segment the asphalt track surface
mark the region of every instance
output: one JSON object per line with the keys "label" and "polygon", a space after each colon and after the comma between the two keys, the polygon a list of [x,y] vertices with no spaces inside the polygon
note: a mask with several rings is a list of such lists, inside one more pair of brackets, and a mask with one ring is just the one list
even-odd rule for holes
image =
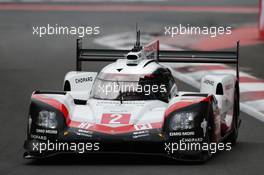
{"label": "asphalt track surface", "polygon": [[[82,156],[59,156],[40,161],[23,160],[22,156],[24,151],[22,147],[25,136],[28,107],[31,93],[36,89],[43,89],[60,90],[65,73],[75,68],[75,37],[55,36],[40,38],[32,35],[32,26],[43,25],[50,23],[58,23],[62,25],[100,25],[103,29],[103,34],[108,34],[133,30],[136,22],[140,23],[143,31],[158,29],[162,29],[163,24],[188,23],[194,24],[229,23],[237,23],[254,22],[258,14],[250,14],[244,15],[232,14],[180,13],[175,12],[143,13],[124,13],[84,12],[48,12],[14,11],[0,11],[0,89],[1,93],[0,108],[0,175],[23,174],[36,174],[40,175],[55,174],[62,175],[75,174],[153,174],[187,174],[191,175],[204,174],[217,174],[221,175],[230,174],[247,174],[258,175],[264,173],[264,124],[250,116],[241,112],[242,123],[239,135],[239,143],[229,152],[222,152],[217,154],[208,162],[204,164],[197,164],[177,162],[171,162],[161,157],[152,156],[118,155],[93,155],[88,157]],[[264,52],[262,44],[257,46],[243,47],[241,51],[242,62],[241,67],[259,77],[264,79],[263,68],[264,63],[263,56]],[[105,65],[101,63],[87,63],[86,69],[90,71],[97,71]],[[92,36],[85,41],[90,48],[102,47],[92,43]],[[189,86],[180,82],[179,88],[186,90],[195,90]],[[257,5],[253,2],[249,4],[246,0],[244,5]],[[239,1],[233,1],[229,4],[235,4]]]}

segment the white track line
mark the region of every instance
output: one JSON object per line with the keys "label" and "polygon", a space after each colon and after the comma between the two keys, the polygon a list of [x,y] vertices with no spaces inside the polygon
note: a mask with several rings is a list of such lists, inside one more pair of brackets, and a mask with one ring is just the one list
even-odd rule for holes
{"label": "white track line", "polygon": [[254,106],[254,110],[255,109],[259,111],[264,111],[264,99],[260,99],[262,100],[247,101],[243,102],[244,104],[250,106]]}
{"label": "white track line", "polygon": [[264,91],[264,83],[240,83],[240,90],[241,94],[242,92],[255,91]]}

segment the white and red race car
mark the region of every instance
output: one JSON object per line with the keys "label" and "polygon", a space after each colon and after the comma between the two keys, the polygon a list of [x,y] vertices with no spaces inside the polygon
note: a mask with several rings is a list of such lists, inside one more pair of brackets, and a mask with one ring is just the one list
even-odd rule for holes
{"label": "white and red race car", "polygon": [[[143,48],[140,44],[140,33],[138,30],[136,44],[132,50],[118,50],[82,49],[81,39],[77,39],[77,48],[76,71],[68,72],[64,80],[63,91],[36,91],[32,94],[29,115],[27,137],[24,145],[25,151],[24,158],[38,158],[66,152],[79,153],[80,143],[85,143],[88,148],[80,153],[87,153],[91,152],[161,154],[175,159],[186,160],[206,160],[211,157],[212,153],[210,145],[223,143],[227,147],[236,143],[240,121],[239,116],[239,91],[238,56],[239,42],[236,51],[215,52],[209,51],[159,51],[159,41],[151,43]],[[208,74],[202,78],[200,92],[190,92],[178,91],[173,71],[165,62],[176,64],[180,62],[193,63],[219,63],[236,64],[237,75],[225,74]],[[82,71],[82,65],[84,61],[94,61],[113,62],[102,69],[99,73]],[[180,148],[185,143],[184,149]],[[208,149],[204,149],[206,144]],[[194,145],[195,149],[190,146]],[[63,145],[63,149],[59,146]]]}

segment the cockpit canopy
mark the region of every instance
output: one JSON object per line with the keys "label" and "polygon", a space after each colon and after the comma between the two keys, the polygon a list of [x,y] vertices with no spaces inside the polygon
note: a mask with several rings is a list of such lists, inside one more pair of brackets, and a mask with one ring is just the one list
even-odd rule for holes
{"label": "cockpit canopy", "polygon": [[171,98],[172,90],[174,91],[177,90],[175,82],[169,70],[163,69],[151,74],[125,74],[103,73],[101,72],[97,77],[93,85],[91,94],[91,98],[106,100],[120,100],[124,101],[143,100],[160,100],[166,102]]}

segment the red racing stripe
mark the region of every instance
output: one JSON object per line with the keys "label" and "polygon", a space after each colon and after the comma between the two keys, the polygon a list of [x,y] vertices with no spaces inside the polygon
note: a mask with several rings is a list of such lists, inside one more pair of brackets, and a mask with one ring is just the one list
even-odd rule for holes
{"label": "red racing stripe", "polygon": [[241,95],[241,100],[242,102],[251,101],[259,100],[264,99],[264,91],[249,91],[247,92],[242,92]]}
{"label": "red racing stripe", "polygon": [[[72,127],[89,130],[110,134],[115,134],[126,133],[136,131],[135,125],[132,124],[123,126],[113,127],[99,124],[95,124],[82,122],[72,121],[70,118],[68,110],[66,106],[58,101],[54,99],[45,97],[44,95],[35,94],[31,97],[33,98],[48,104],[55,108],[63,113],[66,120],[66,122],[67,126]],[[154,123],[150,123],[151,127],[151,128],[148,129],[154,129],[161,128],[162,126],[162,122],[158,122]],[[81,128],[80,125],[84,123],[84,128]],[[145,124],[138,124],[138,126],[143,125]],[[88,124],[90,125],[85,125]]]}
{"label": "red racing stripe", "polygon": [[[134,126],[144,126],[144,124],[135,124],[137,125],[132,124],[123,126],[113,127],[105,125],[99,124],[85,123],[88,125],[82,125],[85,127],[81,127],[82,123],[80,122],[75,121],[71,121],[71,122],[69,125],[69,127],[77,128],[87,130],[99,132],[109,134],[119,134],[132,132],[137,131],[136,127]],[[146,129],[156,129],[161,128],[163,123],[161,122],[157,122],[155,123],[145,124],[146,126],[149,125],[152,127]]]}
{"label": "red racing stripe", "polygon": [[243,77],[239,77],[239,82],[242,83],[263,83],[264,81],[264,80],[255,78],[256,77],[245,77],[241,76]]}

